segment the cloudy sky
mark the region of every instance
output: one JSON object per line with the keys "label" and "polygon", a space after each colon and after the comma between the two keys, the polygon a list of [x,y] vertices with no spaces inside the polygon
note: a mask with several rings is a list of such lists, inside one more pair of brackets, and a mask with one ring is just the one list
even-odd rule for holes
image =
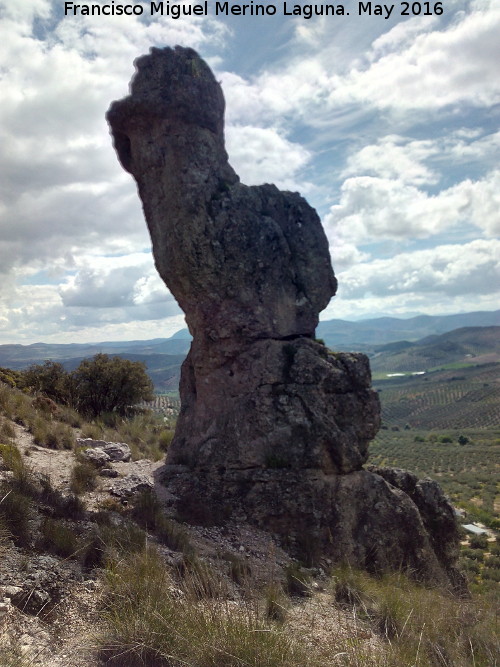
{"label": "cloudy sky", "polygon": [[177,304],[157,276],[151,259],[150,242],[133,180],[118,166],[104,117],[110,102],[127,94],[134,59],[154,46],[191,45],[209,62],[222,84],[226,99],[226,141],[232,165],[248,185],[274,181],[280,188],[300,191],[320,213],[328,236],[340,291],[321,318],[357,319],[386,314],[402,317],[418,313],[441,314],[498,308],[500,279],[500,0],[444,0],[441,16],[430,3],[431,16],[400,16],[404,3],[397,3],[390,17],[358,15],[358,2],[345,0],[349,16],[285,16],[279,0],[275,16],[215,16],[215,0],[208,0],[209,15],[175,20],[167,16],[152,15],[146,2],[142,16],[64,16],[64,0],[0,0],[2,31],[0,77],[0,343],[75,342],[166,337],[185,325]]}

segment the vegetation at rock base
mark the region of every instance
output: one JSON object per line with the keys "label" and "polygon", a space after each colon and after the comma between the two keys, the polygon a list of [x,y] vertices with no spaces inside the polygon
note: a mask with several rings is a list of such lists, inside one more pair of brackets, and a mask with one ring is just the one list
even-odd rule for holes
{"label": "vegetation at rock base", "polygon": [[169,519],[163,511],[161,504],[153,491],[146,491],[139,494],[133,502],[132,515],[137,522],[144,528],[154,533],[160,542],[177,551],[181,551],[186,554],[192,553],[193,549],[190,543],[186,531],[177,523]]}
{"label": "vegetation at rock base", "polygon": [[175,416],[164,417],[162,412],[155,412],[143,408],[132,410],[130,415],[121,415],[117,412],[107,412],[89,421],[72,408],[54,403],[55,409],[49,413],[45,408],[46,404],[40,400],[40,395],[35,396],[28,394],[26,388],[22,391],[0,382],[0,438],[7,442],[15,436],[12,421],[26,428],[32,434],[36,444],[53,449],[72,449],[75,444],[75,429],[79,429],[80,436],[84,438],[104,439],[109,441],[126,442],[130,446],[133,459],[146,458],[157,461],[163,457],[173,437],[175,424]]}
{"label": "vegetation at rock base", "polygon": [[356,610],[357,615],[389,643],[389,656],[401,665],[466,665],[487,666],[496,664],[500,644],[495,609],[493,601],[484,599],[479,605],[473,602],[454,598],[442,592],[421,587],[400,574],[388,574],[376,579],[365,573],[344,567],[334,570],[332,578],[333,592],[336,602]]}
{"label": "vegetation at rock base", "polygon": [[[329,614],[335,614],[335,609],[348,610],[356,619],[357,630],[346,636],[324,637],[330,651],[328,656],[308,639],[308,629],[300,636],[288,620],[287,611],[294,603],[276,583],[266,586],[260,604],[254,597],[238,605],[230,605],[225,599],[190,594],[195,588],[188,583],[180,597],[175,583],[155,549],[150,548],[120,564],[120,569],[110,563],[107,575],[108,589],[103,615],[105,627],[99,638],[101,659],[108,664],[206,667],[252,665],[322,667],[329,665],[346,665],[372,667],[397,667],[413,665],[420,667],[465,666],[489,667],[495,663],[499,648],[494,605],[483,599],[480,604],[451,597],[445,593],[420,587],[399,573],[378,578],[345,567],[336,569],[327,577],[323,603],[329,606]],[[378,639],[370,644],[356,637],[371,637]]]}
{"label": "vegetation at rock base", "polygon": [[177,599],[168,591],[173,582],[158,554],[150,548],[132,561],[121,563],[119,570],[110,567],[107,574],[108,590],[103,616],[107,626],[101,638],[101,657],[107,664],[135,666],[146,665],[156,666],[229,667],[244,665],[259,665],[263,667],[312,665],[311,656],[290,636],[270,626],[251,605],[233,613],[229,604],[215,600],[201,602],[197,599]]}

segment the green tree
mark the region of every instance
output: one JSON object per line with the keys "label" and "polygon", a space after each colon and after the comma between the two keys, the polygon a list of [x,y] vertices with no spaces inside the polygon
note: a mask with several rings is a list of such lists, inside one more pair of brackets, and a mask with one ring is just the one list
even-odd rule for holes
{"label": "green tree", "polygon": [[60,363],[48,360],[41,364],[33,364],[24,371],[22,382],[25,388],[34,393],[41,393],[59,403],[68,404],[71,402],[71,393],[69,389],[70,382],[68,373]]}
{"label": "green tree", "polygon": [[145,363],[131,361],[117,356],[113,358],[106,354],[98,354],[91,359],[85,359],[71,375],[73,382],[77,409],[93,418],[107,412],[116,412],[120,414],[125,414],[127,408],[143,400],[153,400],[153,384],[146,372]]}

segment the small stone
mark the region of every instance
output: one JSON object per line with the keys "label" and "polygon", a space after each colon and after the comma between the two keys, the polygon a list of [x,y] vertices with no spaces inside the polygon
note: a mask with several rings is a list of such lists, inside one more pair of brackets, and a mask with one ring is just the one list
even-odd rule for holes
{"label": "small stone", "polygon": [[126,499],[144,491],[150,490],[154,488],[153,482],[147,477],[133,473],[115,482],[110,488],[110,493],[123,499]]}
{"label": "small stone", "polygon": [[6,598],[12,598],[21,593],[23,589],[21,587],[12,585],[6,585],[4,586],[0,586],[0,596]]}
{"label": "small stone", "polygon": [[130,461],[131,457],[131,452],[130,448],[127,444],[123,443],[107,443],[103,448],[103,450],[109,457],[111,461],[121,461],[126,462]]}
{"label": "small stone", "polygon": [[105,465],[109,463],[110,459],[109,455],[100,447],[90,448],[84,450],[81,454],[84,458],[95,466],[100,467]]}
{"label": "small stone", "polygon": [[99,471],[99,475],[103,477],[112,478],[117,478],[119,475],[118,471],[112,468],[108,468],[104,467]]}
{"label": "small stone", "polygon": [[2,620],[4,616],[11,612],[12,608],[12,606],[10,598],[6,597],[0,601],[0,621]]}
{"label": "small stone", "polygon": [[104,452],[107,456],[106,462],[109,461],[121,461],[128,462],[131,458],[131,451],[129,446],[125,443],[108,442],[103,440],[96,440],[89,438],[83,439],[79,437],[76,441],[78,447],[84,449],[84,454],[89,458],[88,450],[98,450]]}

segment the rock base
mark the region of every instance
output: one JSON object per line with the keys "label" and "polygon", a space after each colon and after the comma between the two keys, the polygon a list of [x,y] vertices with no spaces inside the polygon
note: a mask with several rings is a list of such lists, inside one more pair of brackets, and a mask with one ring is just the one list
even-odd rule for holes
{"label": "rock base", "polygon": [[[288,553],[310,566],[317,565],[326,559],[336,564],[344,563],[375,573],[403,571],[416,580],[450,589],[460,594],[466,591],[465,581],[456,567],[459,546],[458,531],[452,508],[436,483],[430,480],[419,480],[408,472],[387,469],[361,470],[344,475],[328,474],[312,469],[297,471],[282,469],[255,470],[194,471],[183,465],[167,465],[164,470],[164,482],[173,499],[170,505],[180,520],[199,525],[220,525],[231,519],[248,523],[274,534]],[[407,492],[398,486],[403,479]],[[396,471],[400,479],[391,479]]]}

